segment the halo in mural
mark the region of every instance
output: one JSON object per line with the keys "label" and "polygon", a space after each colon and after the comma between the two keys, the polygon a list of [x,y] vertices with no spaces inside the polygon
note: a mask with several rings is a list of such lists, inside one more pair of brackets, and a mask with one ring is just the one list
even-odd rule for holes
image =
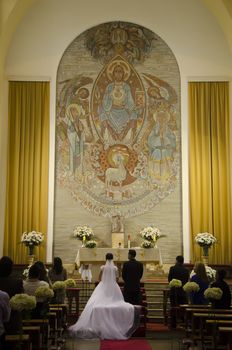
{"label": "halo in mural", "polygon": [[64,53],[58,69],[57,100],[57,181],[70,191],[75,199],[81,202],[84,207],[98,214],[111,217],[117,215],[128,217],[148,211],[173,191],[179,179],[180,165],[179,70],[174,56],[166,44],[155,34],[143,27],[123,22],[113,22],[100,25],[85,32],[74,40]]}

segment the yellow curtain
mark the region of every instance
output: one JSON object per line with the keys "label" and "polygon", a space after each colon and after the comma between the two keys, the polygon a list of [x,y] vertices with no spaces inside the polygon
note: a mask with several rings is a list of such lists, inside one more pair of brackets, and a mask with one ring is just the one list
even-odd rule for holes
{"label": "yellow curtain", "polygon": [[46,243],[48,198],[48,167],[49,145],[49,101],[50,87],[49,82],[9,82],[8,135],[8,153],[7,176],[6,203],[4,247],[4,255],[10,256],[15,263],[26,263],[28,255],[28,248],[21,244],[21,236],[24,231],[30,231],[34,230],[42,232],[45,236],[45,242],[36,248],[35,253],[37,259],[45,261]]}
{"label": "yellow curtain", "polygon": [[229,109],[229,82],[190,82],[189,87],[189,150],[190,205],[190,224],[191,254],[192,262],[199,260],[202,254],[198,245],[194,243],[194,237],[197,233],[204,232],[212,233],[218,240],[218,244],[210,248],[209,253],[209,262],[223,264],[231,264],[232,259],[231,238],[231,216],[230,171],[230,132]]}

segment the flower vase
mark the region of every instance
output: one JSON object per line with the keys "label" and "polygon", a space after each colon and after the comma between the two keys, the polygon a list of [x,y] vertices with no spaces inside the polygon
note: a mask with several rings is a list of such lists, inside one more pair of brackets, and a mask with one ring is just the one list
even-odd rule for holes
{"label": "flower vase", "polygon": [[29,252],[28,261],[29,265],[32,265],[34,261],[35,257],[34,252],[34,245],[29,245],[28,248],[29,248]]}
{"label": "flower vase", "polygon": [[207,266],[208,265],[209,255],[209,246],[205,245],[201,248],[203,248],[203,252],[202,259],[203,263]]}

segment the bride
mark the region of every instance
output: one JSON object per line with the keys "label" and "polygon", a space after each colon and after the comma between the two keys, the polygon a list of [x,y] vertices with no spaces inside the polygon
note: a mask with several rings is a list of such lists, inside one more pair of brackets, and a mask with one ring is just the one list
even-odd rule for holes
{"label": "bride", "polygon": [[70,334],[79,338],[84,338],[88,339],[92,338],[109,339],[128,339],[139,325],[140,313],[141,306],[135,306],[124,301],[122,293],[117,283],[117,276],[118,270],[113,261],[113,254],[107,252],[106,257],[106,261],[105,265],[101,266],[100,278],[101,280],[93,292],[77,322],[69,328]]}

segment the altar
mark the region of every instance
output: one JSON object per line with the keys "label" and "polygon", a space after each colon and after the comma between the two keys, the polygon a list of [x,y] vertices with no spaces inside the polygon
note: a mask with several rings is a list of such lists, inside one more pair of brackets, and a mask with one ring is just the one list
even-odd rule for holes
{"label": "altar", "polygon": [[[76,257],[75,262],[78,267],[82,264],[103,263],[105,262],[105,257],[107,253],[112,253],[114,257],[114,261],[117,265],[117,263],[122,263],[128,260],[128,248],[79,248]],[[136,252],[136,259],[144,263],[150,263],[162,265],[162,261],[160,249],[157,247],[146,249],[138,247],[133,248]]]}

